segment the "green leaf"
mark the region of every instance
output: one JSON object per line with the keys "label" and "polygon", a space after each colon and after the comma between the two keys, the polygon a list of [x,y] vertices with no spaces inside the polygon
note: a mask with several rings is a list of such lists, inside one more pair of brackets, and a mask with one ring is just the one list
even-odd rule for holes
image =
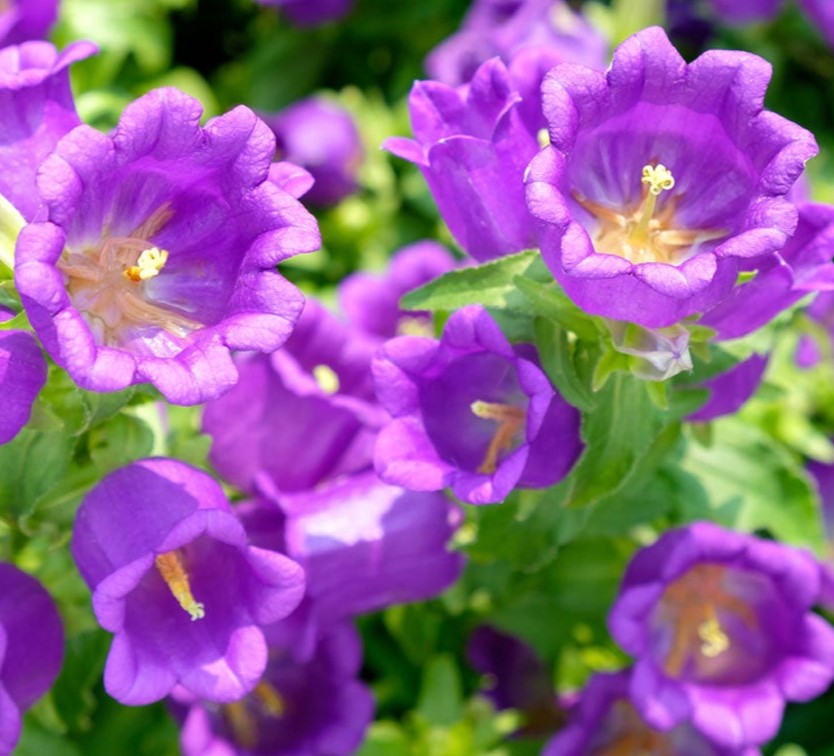
{"label": "green leaf", "polygon": [[746,531],[765,529],[781,541],[823,553],[825,540],[819,508],[813,486],[800,462],[782,446],[758,428],[735,417],[727,417],[712,423],[711,443],[707,446],[689,437],[685,453],[678,468],[671,471],[678,491],[678,513],[683,522],[708,519],[730,528]]}
{"label": "green leaf", "polygon": [[389,721],[381,721],[372,723],[368,731],[365,741],[357,752],[357,756],[411,756],[413,752],[410,746],[410,739],[399,725]]}
{"label": "green leaf", "polygon": [[76,440],[59,431],[47,432],[34,431],[24,428],[12,441],[0,446],[0,501],[2,508],[19,517],[29,512],[39,498],[55,486],[62,478],[67,470]]}
{"label": "green leaf", "polygon": [[447,655],[439,655],[430,659],[424,671],[417,711],[429,724],[441,726],[451,726],[463,715],[463,703],[460,678],[458,669],[451,657]]}
{"label": "green leaf", "polygon": [[121,413],[105,423],[98,425],[90,432],[88,445],[91,459],[98,468],[102,476],[119,467],[149,455],[154,445],[154,435],[149,426],[137,417]]}
{"label": "green leaf", "polygon": [[[597,321],[574,304],[547,272],[548,278],[543,282],[538,278],[516,275],[512,281],[526,301],[527,307],[534,314],[558,323],[581,338],[591,341],[596,341],[600,334]],[[532,272],[538,269],[530,267]]]}
{"label": "green leaf", "polygon": [[593,406],[595,401],[591,390],[581,376],[576,361],[577,357],[576,352],[568,338],[567,332],[554,321],[537,318],[535,324],[536,344],[542,366],[559,392],[569,403],[587,413]]}
{"label": "green leaf", "polygon": [[596,395],[596,408],[583,417],[582,436],[586,444],[585,452],[566,480],[546,493],[540,506],[555,506],[584,507],[614,494],[626,483],[639,461],[648,451],[667,423],[667,416],[652,400],[643,382],[625,373],[617,372],[612,375],[604,387]]}
{"label": "green leaf", "polygon": [[452,271],[429,283],[407,294],[402,301],[402,306],[408,310],[452,311],[471,304],[478,304],[499,309],[513,309],[522,312],[530,311],[529,303],[520,294],[514,281],[515,277],[527,274],[532,270],[546,271],[537,250],[530,250],[476,266]]}

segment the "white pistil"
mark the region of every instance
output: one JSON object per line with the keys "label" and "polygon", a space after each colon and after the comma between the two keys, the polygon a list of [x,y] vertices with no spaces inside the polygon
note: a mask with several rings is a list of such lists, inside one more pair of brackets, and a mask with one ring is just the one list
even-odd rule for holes
{"label": "white pistil", "polygon": [[135,265],[130,266],[125,269],[124,274],[127,278],[136,283],[150,279],[158,275],[166,263],[169,255],[168,250],[162,250],[157,247],[152,247],[144,250],[139,256]]}
{"label": "white pistil", "polygon": [[339,378],[335,371],[327,365],[323,364],[319,364],[314,367],[312,371],[313,376],[321,389],[326,393],[331,395],[337,393],[340,387],[340,383]]}
{"label": "white pistil", "polygon": [[713,610],[712,615],[698,626],[697,630],[698,636],[702,642],[700,649],[702,654],[709,658],[715,658],[727,650],[730,646],[730,639],[722,628]]}
{"label": "white pistil", "polygon": [[664,191],[671,190],[675,185],[675,180],[670,170],[661,163],[655,166],[648,164],[643,167],[642,172],[641,182],[649,188],[641,208],[639,220],[629,235],[629,242],[634,246],[645,246],[648,242],[650,224],[655,213],[657,197]]}

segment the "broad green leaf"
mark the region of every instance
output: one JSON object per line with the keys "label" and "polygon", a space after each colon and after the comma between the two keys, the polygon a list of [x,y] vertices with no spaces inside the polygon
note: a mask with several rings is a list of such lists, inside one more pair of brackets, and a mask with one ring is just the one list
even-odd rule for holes
{"label": "broad green leaf", "polygon": [[746,531],[766,529],[781,541],[822,552],[825,541],[821,517],[814,489],[802,465],[790,452],[758,428],[735,417],[727,417],[712,423],[711,444],[705,445],[690,437],[678,470],[672,472],[678,493],[679,516],[686,522],[701,519],[708,519],[730,528]]}
{"label": "broad green leaf", "polygon": [[518,292],[514,278],[528,273],[543,266],[538,251],[530,250],[476,266],[454,270],[427,284],[407,294],[402,301],[402,306],[409,310],[452,311],[471,304],[478,304],[499,309],[511,309],[529,313],[531,309],[523,296]]}
{"label": "broad green leaf", "polygon": [[447,655],[439,655],[430,659],[424,671],[417,711],[429,724],[449,727],[462,717],[463,702],[459,670],[451,657]]}
{"label": "broad green leaf", "polygon": [[535,322],[536,344],[542,366],[561,395],[571,404],[583,411],[589,411],[595,402],[590,386],[586,385],[575,362],[577,356],[565,330],[553,321],[537,318]]}

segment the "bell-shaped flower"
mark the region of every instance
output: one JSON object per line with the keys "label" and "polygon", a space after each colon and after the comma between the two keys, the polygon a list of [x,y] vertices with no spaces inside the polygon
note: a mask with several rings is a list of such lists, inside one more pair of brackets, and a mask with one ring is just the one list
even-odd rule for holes
{"label": "bell-shaped flower", "polygon": [[374,439],[383,414],[374,401],[369,367],[374,344],[356,329],[349,328],[313,301],[308,301],[297,327],[284,348],[269,355],[242,354],[236,361],[240,375],[239,384],[224,396],[207,404],[203,416],[203,430],[213,438],[210,461],[223,477],[245,491],[273,496],[281,493],[304,491],[344,474],[365,470],[371,466]]}
{"label": "bell-shaped flower", "polygon": [[6,755],[12,752],[20,735],[22,714],[51,687],[59,672],[64,654],[64,634],[61,620],[53,600],[37,580],[10,564],[0,562],[0,754]]}
{"label": "bell-shaped flower", "polygon": [[45,38],[50,28],[57,20],[59,0],[5,0],[0,11],[0,48],[33,40],[40,40]]}
{"label": "bell-shaped flower", "polygon": [[[0,444],[10,441],[28,421],[35,399],[46,382],[47,372],[46,362],[37,343],[29,332],[14,329],[0,331]],[[8,320],[11,316],[0,306],[0,322]]]}
{"label": "bell-shaped flower", "polygon": [[313,654],[306,660],[293,658],[283,622],[268,629],[270,648],[267,669],[252,693],[238,701],[220,704],[200,700],[180,689],[174,690],[174,714],[182,721],[181,744],[184,756],[235,756],[240,753],[249,756],[348,756],[356,752],[373,717],[374,701],[369,689],[357,679],[362,655],[361,639],[355,629],[347,622],[334,627],[318,639]]}
{"label": "bell-shaped flower", "polygon": [[532,160],[526,180],[529,211],[538,219],[538,241],[545,262],[570,297],[587,312],[654,328],[671,325],[691,315],[711,309],[732,291],[740,272],[753,270],[784,249],[797,224],[797,210],[785,196],[817,148],[811,133],[762,107],[771,71],[768,62],[748,53],[712,49],[687,65],[659,28],[649,28],[626,40],[615,52],[612,66],[604,73],[568,63],[558,66],[546,76],[543,91],[551,144]]}
{"label": "bell-shaped flower", "polygon": [[304,199],[314,204],[323,206],[335,204],[358,189],[357,174],[363,158],[363,149],[359,133],[349,112],[337,104],[321,97],[311,97],[292,104],[278,113],[264,118],[275,135],[277,151],[281,158],[306,169],[316,181]]}
{"label": "bell-shaped flower", "polygon": [[823,693],[834,679],[834,628],[812,610],[823,599],[824,570],[809,552],[702,522],[665,532],[654,544],[638,552],[629,564],[608,622],[612,637],[635,661],[629,684],[629,698],[642,717],[654,728],[667,732],[687,721],[707,738],[725,749],[744,749],[764,743],[777,734],[787,701],[807,701]]}
{"label": "bell-shaped flower", "polygon": [[522,97],[504,64],[498,58],[481,65],[468,86],[455,89],[435,81],[416,82],[408,98],[414,140],[394,136],[386,140],[382,147],[419,167],[438,206],[441,215],[458,243],[473,258],[483,261],[535,246],[534,222],[525,205],[523,179],[526,166],[539,149],[537,133],[525,120]]}
{"label": "bell-shaped flower", "polygon": [[[54,148],[61,137],[80,124],[69,83],[69,65],[92,55],[97,48],[89,42],[75,42],[59,53],[51,43],[34,41],[0,49],[0,111],[4,114],[0,121],[0,194],[8,200],[27,221],[32,221],[41,204],[35,185],[38,166]],[[18,3],[6,13],[20,12],[24,7],[43,5],[35,0]],[[2,17],[0,17],[0,37],[2,33]]]}
{"label": "bell-shaped flower", "polygon": [[594,754],[683,754],[703,756],[754,756],[761,753],[758,748],[726,748],[712,742],[687,722],[683,722],[668,730],[659,730],[646,723],[629,699],[630,669],[615,673],[598,673],[591,678],[572,708],[569,723],[558,735],[549,741],[542,752],[543,756],[588,756]]}
{"label": "bell-shaped flower", "polygon": [[381,430],[374,452],[376,471],[385,482],[412,490],[439,490],[448,486],[463,501],[480,504],[502,501],[514,487],[545,488],[566,477],[584,447],[579,434],[580,413],[559,395],[538,365],[535,350],[529,345],[511,346],[487,311],[476,305],[457,310],[446,323],[441,339],[405,336],[388,341],[374,358],[373,371],[379,400],[394,418]]}
{"label": "bell-shaped flower", "polygon": [[106,691],[120,702],[137,706],[165,698],[177,683],[200,698],[222,702],[235,701],[253,690],[267,665],[267,647],[262,627],[283,619],[298,606],[304,591],[304,574],[300,566],[282,554],[252,546],[219,485],[205,473],[175,460],[159,458],[139,461],[110,473],[87,494],[78,512],[73,531],[72,552],[79,571],[93,592],[93,609],[101,626],[115,635],[106,663],[104,682]]}
{"label": "bell-shaped flower", "polygon": [[469,82],[480,64],[495,56],[507,63],[520,51],[535,46],[547,48],[553,52],[556,62],[575,62],[602,69],[607,61],[607,42],[587,21],[581,14],[574,12],[564,0],[476,0],[471,6],[462,22],[460,30],[435,48],[426,59],[426,68],[431,78],[454,87]]}
{"label": "bell-shaped flower", "polygon": [[230,349],[273,351],[286,340],[302,307],[302,295],[275,270],[276,264],[290,255],[318,248],[319,236],[315,220],[289,192],[282,190],[270,166],[274,153],[274,138],[266,125],[242,105],[200,127],[201,105],[175,89],[159,89],[128,105],[111,137],[83,125],[65,135],[39,169],[38,188],[49,218],[25,226],[16,246],[15,280],[31,323],[48,352],[83,388],[111,392],[139,382],[151,382],[174,404],[196,404],[221,394],[238,380]]}

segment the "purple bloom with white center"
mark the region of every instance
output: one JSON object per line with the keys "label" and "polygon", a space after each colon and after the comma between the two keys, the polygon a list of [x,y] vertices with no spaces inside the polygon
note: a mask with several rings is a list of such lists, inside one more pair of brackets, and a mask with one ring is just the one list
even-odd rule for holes
{"label": "purple bloom with white center", "polygon": [[22,714],[27,709],[51,687],[60,670],[64,651],[64,634],[61,620],[53,600],[37,580],[10,564],[0,563],[0,754],[11,754],[20,735]]}
{"label": "purple bloom with white center", "polygon": [[209,459],[220,474],[246,492],[270,495],[308,490],[341,475],[369,469],[372,463],[373,443],[383,414],[374,401],[369,365],[375,344],[355,329],[351,329],[310,299],[286,347],[269,355],[246,354],[236,358],[241,380],[224,396],[206,404],[202,428],[214,439]]}
{"label": "purple bloom with white center", "polygon": [[700,324],[716,329],[718,340],[739,338],[763,326],[782,311],[795,304],[811,292],[834,290],[834,266],[831,261],[834,244],[834,206],[806,202],[798,204],[799,220],[796,231],[783,249],[756,265],[754,277],[749,281],[737,285],[727,297],[701,319]]}
{"label": "purple bloom with white center", "polygon": [[404,247],[393,255],[386,271],[381,276],[361,271],[348,276],[339,287],[339,302],[350,323],[375,338],[384,340],[399,335],[433,335],[431,313],[401,310],[399,302],[406,293],[442,275],[455,267],[455,260],[445,247],[433,241],[425,240]]}
{"label": "purple bloom with white center", "polygon": [[[30,333],[18,330],[2,330],[0,334],[0,444],[10,441],[28,421],[34,401],[46,382],[47,372],[46,362],[36,341]],[[8,320],[11,316],[0,306],[0,322]]]}
{"label": "purple bloom with white center", "polygon": [[712,742],[685,721],[664,732],[646,724],[629,699],[630,669],[616,673],[599,673],[591,678],[571,712],[569,725],[545,746],[542,756],[601,756],[605,754],[659,754],[697,756],[753,756],[761,752],[756,748],[724,748]]}
{"label": "purple bloom with white center", "polygon": [[29,223],[19,235],[16,250],[15,280],[31,323],[48,352],[84,389],[115,391],[136,383],[151,382],[174,404],[196,404],[222,394],[238,380],[230,349],[273,351],[287,339],[303,304],[302,294],[276,271],[275,265],[288,256],[318,248],[320,238],[314,218],[279,183],[271,167],[275,141],[267,126],[243,106],[200,126],[200,103],[172,88],[150,92],[126,108],[112,137],[81,125],[66,135],[40,167],[37,187],[48,211],[48,221]]}
{"label": "purple bloom with white center", "polygon": [[72,553],[79,570],[93,593],[93,609],[102,627],[115,635],[106,663],[104,682],[106,692],[124,704],[141,705],[162,699],[178,683],[198,697],[223,703],[239,699],[254,688],[267,665],[267,645],[261,628],[284,618],[297,607],[304,593],[304,573],[300,566],[282,554],[252,546],[219,485],[206,474],[179,461],[158,458],[139,461],[110,473],[87,494],[78,512],[73,530]]}
{"label": "purple bloom with white center", "polygon": [[754,394],[760,383],[768,362],[768,355],[754,354],[728,370],[699,384],[696,388],[703,388],[709,390],[709,397],[706,403],[685,419],[691,422],[706,422],[718,417],[734,413]]}
{"label": "purple bloom with white center", "polygon": [[727,530],[710,523],[701,522],[664,533],[655,544],[638,552],[627,569],[619,596],[610,613],[608,625],[615,642],[636,659],[628,689],[631,702],[652,727],[666,731],[686,722],[723,748],[742,749],[763,743],[777,734],[786,701],[808,701],[826,690],[834,677],[834,629],[811,609],[821,600],[823,569],[809,552]]}
{"label": "purple bloom with white center", "polygon": [[435,81],[415,82],[409,97],[409,109],[415,140],[392,136],[382,146],[397,156],[417,164],[426,180],[442,216],[456,240],[467,253],[477,260],[483,261],[536,246],[533,220],[525,205],[523,178],[528,163],[539,149],[536,131],[525,122],[524,101],[504,64],[495,58],[480,66],[468,87],[454,89]]}
{"label": "purple bloom with white center", "polygon": [[585,311],[650,327],[666,326],[713,307],[731,292],[739,274],[783,250],[798,221],[796,207],[784,197],[817,149],[812,134],[762,107],[771,72],[769,63],[749,53],[714,50],[687,65],[659,28],[648,28],[627,40],[616,50],[612,66],[604,73],[564,63],[548,75],[542,88],[551,144],[532,160],[526,181],[529,211],[538,219],[538,235],[543,258],[568,295]]}
{"label": "purple bloom with white center", "polygon": [[270,659],[263,677],[252,693],[239,701],[219,705],[199,700],[175,690],[175,702],[188,707],[182,717],[181,745],[185,756],[234,756],[239,753],[254,756],[347,756],[356,752],[373,717],[374,701],[370,691],[357,678],[361,662],[361,640],[352,625],[341,623],[318,640],[313,656],[305,661],[294,660],[282,638],[280,625],[270,628]]}
{"label": "purple bloom with white center", "polygon": [[293,23],[299,26],[316,26],[326,22],[336,20],[347,14],[352,8],[354,0],[255,0],[261,5],[280,8]]}
{"label": "purple bloom with white center", "polygon": [[313,187],[306,195],[306,199],[316,205],[333,205],[357,190],[357,173],[364,155],[359,133],[349,112],[337,104],[322,97],[310,97],[294,104],[282,111],[265,119],[275,135],[277,151],[281,158],[308,170],[315,180]]}
{"label": "purple bloom with white center", "polygon": [[493,57],[501,57],[506,64],[520,51],[530,47],[541,47],[550,49],[560,62],[575,62],[602,69],[607,61],[607,42],[580,14],[576,13],[562,0],[476,0],[470,8],[458,32],[435,48],[426,59],[426,70],[433,79],[454,87],[469,82],[480,64]]}
{"label": "purple bloom with white center", "polygon": [[75,42],[59,53],[51,43],[34,41],[0,50],[0,111],[5,115],[0,121],[0,193],[13,204],[27,221],[32,221],[41,204],[35,187],[37,167],[53,149],[61,137],[80,124],[75,108],[69,81],[69,65],[88,57],[96,51],[95,46],[87,42]]}
{"label": "purple bloom with white center", "polygon": [[39,40],[45,38],[51,26],[55,23],[58,12],[58,0],[5,0],[0,7],[0,48],[11,45],[19,44],[31,40]]}
{"label": "purple bloom with white center", "polygon": [[511,346],[487,311],[477,305],[458,310],[447,322],[440,340],[406,336],[388,341],[374,358],[373,369],[378,398],[394,419],[381,430],[374,453],[376,471],[384,481],[413,490],[439,490],[448,486],[461,500],[476,504],[500,502],[517,486],[531,488],[549,487],[567,475],[584,447],[579,435],[580,414],[557,393],[537,363],[532,346]]}

